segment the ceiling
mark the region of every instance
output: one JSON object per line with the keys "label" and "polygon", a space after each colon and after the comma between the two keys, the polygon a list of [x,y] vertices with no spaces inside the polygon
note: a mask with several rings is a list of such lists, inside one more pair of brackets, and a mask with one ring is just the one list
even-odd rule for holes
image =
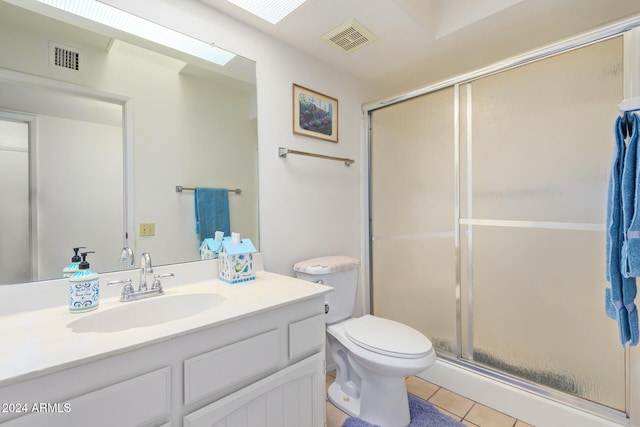
{"label": "ceiling", "polygon": [[[397,93],[480,68],[498,61],[625,18],[640,15],[640,1],[636,0],[309,0],[275,26],[266,22],[224,0],[198,0],[302,51],[377,86],[382,92]],[[376,38],[375,42],[348,53],[338,50],[322,39],[322,35],[353,18],[366,27]]]}

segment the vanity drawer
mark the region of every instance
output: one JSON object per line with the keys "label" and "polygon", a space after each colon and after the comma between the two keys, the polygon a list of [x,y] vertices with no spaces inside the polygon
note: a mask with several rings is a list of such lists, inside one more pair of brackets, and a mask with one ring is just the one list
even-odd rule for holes
{"label": "vanity drawer", "polygon": [[219,392],[264,373],[277,368],[280,358],[280,331],[275,329],[235,343],[188,359],[184,360],[184,401],[186,405],[190,404],[209,395]]}
{"label": "vanity drawer", "polygon": [[145,425],[169,416],[171,412],[171,367],[165,367],[62,402],[48,402],[28,415],[10,420],[2,426],[10,427],[26,426],[31,427],[41,426],[45,427],[86,425],[110,427],[115,426],[136,426]]}
{"label": "vanity drawer", "polygon": [[311,354],[320,350],[325,342],[325,314],[321,314],[289,324],[289,358],[294,359]]}

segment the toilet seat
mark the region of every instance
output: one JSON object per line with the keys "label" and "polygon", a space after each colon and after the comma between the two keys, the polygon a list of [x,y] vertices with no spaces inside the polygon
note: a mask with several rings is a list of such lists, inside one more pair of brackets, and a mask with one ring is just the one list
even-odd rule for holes
{"label": "toilet seat", "polygon": [[356,345],[376,353],[393,357],[412,359],[422,358],[433,352],[432,343],[428,338],[418,331],[404,324],[390,320],[369,315],[344,322],[344,329],[346,337]]}

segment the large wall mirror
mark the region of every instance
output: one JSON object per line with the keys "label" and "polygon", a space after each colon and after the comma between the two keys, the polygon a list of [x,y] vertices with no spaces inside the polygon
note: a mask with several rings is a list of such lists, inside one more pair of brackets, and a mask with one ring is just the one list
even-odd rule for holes
{"label": "large wall mirror", "polygon": [[[229,193],[230,228],[258,244],[257,129],[255,63],[230,52],[224,66],[104,25],[31,1],[0,0],[0,193],[3,199],[0,217],[0,285],[60,278],[64,267],[69,264],[75,245],[87,248],[93,270],[105,272],[135,267],[119,261],[123,247],[131,247],[137,261],[141,252],[150,252],[154,266],[199,260],[200,235],[196,234],[193,190],[176,191],[176,186],[240,189]],[[141,224],[154,224],[153,236],[141,235]]]}

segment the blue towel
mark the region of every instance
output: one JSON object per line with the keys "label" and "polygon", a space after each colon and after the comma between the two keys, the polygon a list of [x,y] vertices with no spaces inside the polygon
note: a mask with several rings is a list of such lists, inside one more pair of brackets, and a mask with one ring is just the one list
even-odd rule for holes
{"label": "blue towel", "polygon": [[230,235],[230,226],[228,196],[228,190],[216,188],[203,188],[199,187],[195,189],[195,203],[196,231],[200,236],[201,241],[205,239],[214,237],[215,231],[222,231],[226,237]]}
{"label": "blue towel", "polygon": [[638,326],[637,311],[633,302],[636,292],[635,278],[625,277],[624,273],[627,269],[627,262],[629,258],[625,241],[626,227],[632,223],[635,201],[636,183],[637,159],[637,135],[633,144],[625,148],[625,141],[631,130],[629,126],[635,124],[637,117],[626,114],[617,119],[614,126],[615,136],[615,143],[608,192],[606,250],[606,273],[608,284],[605,294],[605,310],[607,315],[618,321],[619,338],[623,346],[630,341],[635,346],[638,342]]}
{"label": "blue towel", "polygon": [[626,310],[622,301],[623,276],[621,270],[621,245],[623,241],[621,185],[623,163],[625,155],[626,121],[624,117],[617,117],[614,128],[615,142],[608,192],[606,250],[607,259],[606,270],[608,285],[606,292],[606,314],[618,322],[620,340],[623,345],[629,341],[630,335]]}
{"label": "blue towel", "polygon": [[627,145],[622,172],[621,188],[622,210],[622,233],[623,239],[621,253],[621,268],[623,277],[631,280],[623,280],[622,293],[622,301],[627,312],[630,331],[630,340],[633,346],[638,343],[638,315],[634,300],[637,292],[636,288],[635,277],[640,276],[640,159],[639,141],[640,125],[640,117],[632,113],[626,113],[620,120],[620,125],[617,130],[617,139],[628,137]]}

